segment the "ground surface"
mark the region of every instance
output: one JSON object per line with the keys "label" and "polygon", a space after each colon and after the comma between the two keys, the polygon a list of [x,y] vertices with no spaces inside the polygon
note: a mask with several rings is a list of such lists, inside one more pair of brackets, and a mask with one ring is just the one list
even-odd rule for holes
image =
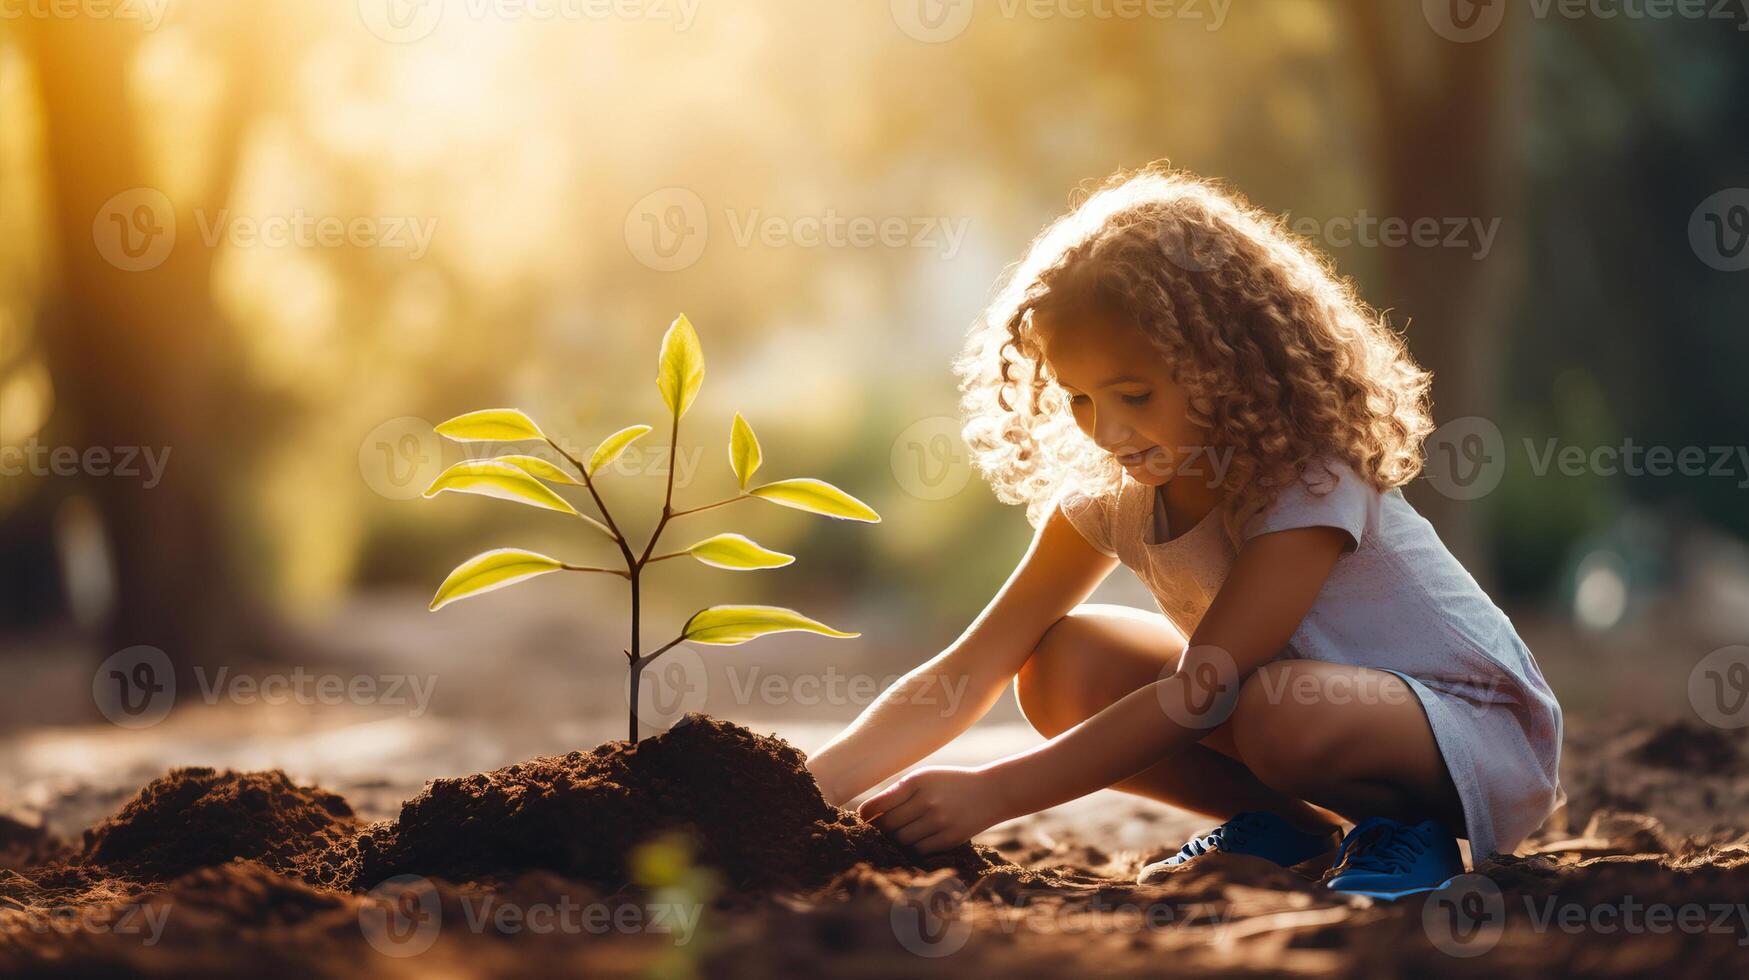
{"label": "ground surface", "polygon": [[[278,775],[185,769],[144,787],[68,792],[26,819],[49,817],[50,831],[15,822],[0,825],[0,974],[116,970],[149,975],[229,974],[243,961],[258,975],[501,975],[562,967],[592,974],[762,976],[788,970],[960,975],[1005,972],[1228,974],[1410,971],[1437,974],[1743,975],[1749,951],[1749,830],[1735,814],[1749,813],[1749,745],[1721,730],[1685,723],[1574,730],[1564,762],[1571,806],[1515,857],[1491,861],[1446,894],[1385,905],[1329,894],[1315,876],[1226,855],[1196,860],[1161,886],[1135,887],[1133,873],[1206,821],[1112,793],[995,828],[971,848],[918,867],[869,828],[821,803],[785,742],[744,734],[761,759],[742,766],[736,745],[703,738],[717,728],[695,724],[628,754],[574,753],[413,789],[404,808],[382,803],[402,787],[365,783],[331,792]],[[637,847],[642,831],[692,819],[706,831]],[[81,810],[105,813],[76,836],[61,827]]]}
{"label": "ground surface", "polygon": [[[915,868],[778,777],[726,784],[713,800],[673,791],[662,806],[736,829],[716,839],[669,838],[627,851],[627,820],[569,809],[578,788],[630,785],[569,755],[623,735],[625,701],[616,651],[578,641],[624,614],[617,601],[589,610],[532,589],[452,614],[427,615],[423,594],[370,599],[332,621],[304,664],[236,666],[257,680],[292,671],[433,684],[430,703],[277,704],[191,686],[163,722],[135,730],[108,723],[92,707],[94,651],[29,637],[0,643],[0,816],[0,893],[0,976],[92,972],[144,975],[373,976],[495,976],[567,971],[594,976],[1189,974],[1746,975],[1749,952],[1749,733],[1700,725],[1687,687],[1693,662],[1745,630],[1749,609],[1720,618],[1685,608],[1616,635],[1576,637],[1530,618],[1517,619],[1569,713],[1562,768],[1570,805],[1514,857],[1485,864],[1453,894],[1386,906],[1331,896],[1315,879],[1235,857],[1197,860],[1159,887],[1134,887],[1134,871],[1209,825],[1208,819],[1109,791],[992,829],[945,866]],[[682,664],[673,707],[705,710],[813,751],[865,703],[801,681],[884,681],[959,628],[942,622],[917,644],[884,650],[784,636]],[[1007,699],[931,761],[971,765],[1039,743]],[[212,767],[213,774],[157,783],[173,765]],[[874,610],[837,616],[848,624],[880,621]],[[734,769],[706,766],[700,784]]]}

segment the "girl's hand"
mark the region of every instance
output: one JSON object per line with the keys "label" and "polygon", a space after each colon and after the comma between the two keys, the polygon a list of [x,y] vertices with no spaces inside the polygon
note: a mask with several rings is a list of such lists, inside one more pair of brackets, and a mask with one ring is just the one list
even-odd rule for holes
{"label": "girl's hand", "polygon": [[862,803],[857,813],[898,842],[922,854],[937,853],[967,842],[975,835],[1007,817],[992,775],[980,769],[936,766],[917,769]]}

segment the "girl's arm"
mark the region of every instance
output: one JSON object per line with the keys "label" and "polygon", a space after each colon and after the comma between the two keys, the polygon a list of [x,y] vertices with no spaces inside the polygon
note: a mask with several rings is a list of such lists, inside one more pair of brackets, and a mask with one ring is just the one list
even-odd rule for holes
{"label": "girl's arm", "polygon": [[1121,781],[1200,739],[1224,721],[1246,676],[1282,651],[1318,594],[1348,538],[1343,530],[1310,526],[1251,538],[1241,549],[1223,585],[1191,638],[1181,667],[1173,675],[1139,689],[1040,746],[975,769],[935,767],[918,770],[866,801],[858,811],[900,841],[926,854],[960,844],[995,823],[1062,803]]}
{"label": "girl's arm", "polygon": [[962,733],[986,713],[1031,654],[1046,630],[1089,596],[1118,562],[1092,548],[1058,509],[1049,514],[1017,568],[980,615],[953,644],[913,670],[884,692],[844,731],[811,756],[807,762],[828,802],[838,805],[922,759]]}

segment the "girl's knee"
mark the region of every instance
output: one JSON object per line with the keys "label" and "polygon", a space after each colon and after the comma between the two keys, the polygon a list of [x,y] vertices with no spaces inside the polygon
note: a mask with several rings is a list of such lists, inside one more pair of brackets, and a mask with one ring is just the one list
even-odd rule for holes
{"label": "girl's knee", "polygon": [[1183,650],[1183,639],[1164,618],[1131,608],[1085,603],[1053,623],[1040,638],[1027,661],[1016,674],[1015,693],[1023,714],[1036,730],[1047,737],[1058,735],[1125,695],[1172,672]]}
{"label": "girl's knee", "polygon": [[1075,673],[1077,666],[1073,651],[1078,645],[1076,635],[1082,626],[1072,614],[1063,617],[1046,630],[1015,677],[1015,694],[1023,715],[1038,732],[1049,739],[1085,719],[1083,699],[1077,694],[1085,684],[1085,678],[1078,678]]}
{"label": "girl's knee", "polygon": [[1290,695],[1295,667],[1291,662],[1273,662],[1260,667],[1242,684],[1230,721],[1233,745],[1238,757],[1262,782],[1279,791],[1293,793],[1327,782],[1338,774],[1336,736],[1331,726],[1317,724],[1315,705],[1297,703]]}

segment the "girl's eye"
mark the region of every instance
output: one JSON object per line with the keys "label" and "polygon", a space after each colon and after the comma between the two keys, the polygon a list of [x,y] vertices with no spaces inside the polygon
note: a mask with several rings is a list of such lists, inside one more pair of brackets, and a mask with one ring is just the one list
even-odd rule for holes
{"label": "girl's eye", "polygon": [[1138,395],[1125,395],[1121,396],[1124,402],[1128,404],[1138,406],[1146,404],[1151,397],[1151,392]]}
{"label": "girl's eye", "polygon": [[1087,396],[1080,394],[1075,394],[1070,396],[1070,401],[1071,405],[1079,405],[1090,400]]}

